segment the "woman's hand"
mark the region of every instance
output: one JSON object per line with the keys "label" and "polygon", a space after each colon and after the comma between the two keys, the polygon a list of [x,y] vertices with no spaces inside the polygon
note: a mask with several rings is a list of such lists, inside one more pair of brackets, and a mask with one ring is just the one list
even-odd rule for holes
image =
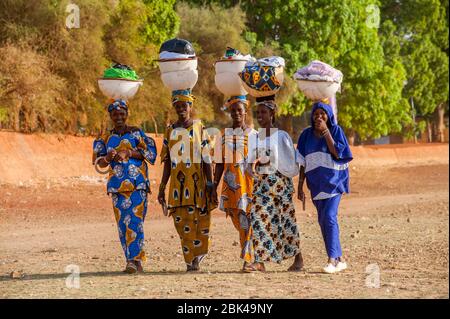
{"label": "woman's hand", "polygon": [[119,151],[113,160],[121,162],[126,161],[129,159],[130,155],[130,151],[128,150],[121,150],[123,151]]}
{"label": "woman's hand", "polygon": [[114,160],[117,155],[117,151],[114,149],[113,149],[109,151],[105,157],[106,161],[109,163],[113,160]]}
{"label": "woman's hand", "polygon": [[211,197],[212,202],[216,205],[218,204],[218,198],[217,189],[217,185],[215,182],[212,190]]}
{"label": "woman's hand", "polygon": [[298,189],[297,196],[300,201],[304,202],[306,198],[305,195],[305,194],[302,187],[299,185]]}
{"label": "woman's hand", "polygon": [[158,201],[161,205],[165,204],[165,188],[160,187],[158,194],[158,198],[157,196]]}
{"label": "woman's hand", "polygon": [[314,124],[315,128],[321,132],[323,132],[328,129],[326,122],[322,119],[321,120],[320,118],[316,120]]}

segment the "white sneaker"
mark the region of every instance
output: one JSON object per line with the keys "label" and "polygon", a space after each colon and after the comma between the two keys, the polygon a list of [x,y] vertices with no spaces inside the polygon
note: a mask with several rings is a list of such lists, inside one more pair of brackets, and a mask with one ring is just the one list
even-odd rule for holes
{"label": "white sneaker", "polygon": [[338,262],[338,263],[335,268],[336,268],[336,272],[342,271],[346,269],[347,269],[347,265],[346,262]]}
{"label": "white sneaker", "polygon": [[323,272],[330,274],[332,274],[336,272],[337,270],[336,265],[335,267],[332,263],[328,263],[323,269]]}

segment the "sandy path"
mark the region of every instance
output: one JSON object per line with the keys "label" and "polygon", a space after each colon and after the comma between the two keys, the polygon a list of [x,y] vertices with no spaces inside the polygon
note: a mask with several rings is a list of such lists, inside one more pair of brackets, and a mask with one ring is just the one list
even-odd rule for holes
{"label": "sandy path", "polygon": [[[332,276],[320,274],[320,269],[327,260],[312,204],[308,203],[305,212],[297,210],[297,219],[301,230],[302,246],[306,267],[306,272],[295,274],[285,272],[291,261],[287,261],[281,265],[268,264],[266,274],[243,274],[238,272],[242,263],[238,258],[237,235],[230,221],[217,212],[213,218],[212,247],[200,273],[186,275],[177,236],[171,220],[160,217],[159,208],[151,204],[145,226],[147,247],[150,253],[145,275],[122,275],[123,261],[110,201],[106,196],[102,184],[75,179],[49,182],[28,187],[2,186],[0,197],[0,298],[69,298],[105,297],[111,298],[272,298],[448,298],[449,214],[449,169],[448,164],[394,168],[369,169],[353,168],[351,174],[352,194],[343,199],[340,212],[342,244],[350,266],[348,271]],[[71,264],[78,265],[81,272],[80,289],[67,288],[65,267]],[[366,273],[366,267],[374,263],[380,270],[380,288],[368,288],[365,280],[375,277]],[[22,271],[24,275],[21,279],[11,279],[11,271]]]}

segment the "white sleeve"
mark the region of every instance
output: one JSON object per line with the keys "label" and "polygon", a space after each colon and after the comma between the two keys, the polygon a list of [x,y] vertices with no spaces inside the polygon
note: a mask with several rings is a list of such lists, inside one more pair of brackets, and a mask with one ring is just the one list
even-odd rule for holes
{"label": "white sleeve", "polygon": [[289,177],[293,177],[299,174],[299,167],[296,161],[296,156],[293,144],[291,139],[287,132],[283,132],[281,135],[281,140],[279,144],[279,168],[280,172]]}
{"label": "white sleeve", "polygon": [[301,166],[306,166],[305,158],[300,153],[297,148],[296,150],[295,148],[296,162],[296,163],[300,165]]}

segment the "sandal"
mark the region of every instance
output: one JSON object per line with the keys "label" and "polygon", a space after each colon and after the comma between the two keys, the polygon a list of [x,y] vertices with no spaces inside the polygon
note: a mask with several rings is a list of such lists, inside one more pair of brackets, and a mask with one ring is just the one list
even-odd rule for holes
{"label": "sandal", "polygon": [[248,265],[247,264],[244,268],[243,266],[242,272],[249,273],[258,271],[263,272],[265,272],[266,271],[264,265],[262,265],[259,263],[253,263]]}
{"label": "sandal", "polygon": [[137,266],[136,265],[133,261],[129,261],[129,263],[128,261],[125,269],[124,272],[128,274],[133,274],[137,272],[138,270]]}

